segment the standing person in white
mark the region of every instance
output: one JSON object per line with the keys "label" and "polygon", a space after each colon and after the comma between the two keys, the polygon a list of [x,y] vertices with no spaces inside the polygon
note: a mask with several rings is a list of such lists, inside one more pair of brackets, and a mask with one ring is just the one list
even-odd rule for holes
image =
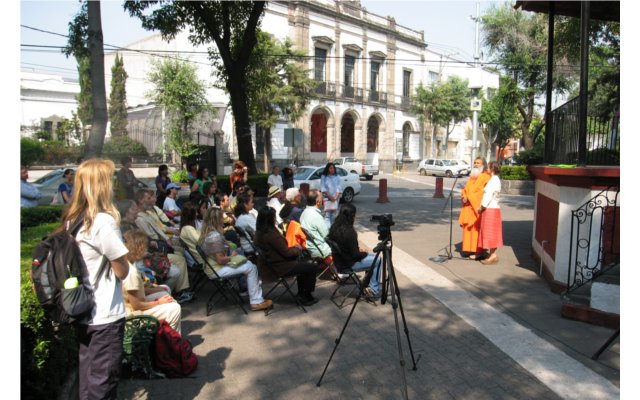
{"label": "standing person in white", "polygon": [[328,229],[332,225],[336,218],[340,197],[343,191],[339,177],[335,165],[329,161],[326,165],[322,175],[321,176],[321,189],[324,199],[324,210],[325,220]]}
{"label": "standing person in white", "polygon": [[272,173],[268,178],[267,184],[269,189],[274,186],[277,187],[282,191],[283,189],[283,182],[282,177],[280,173],[280,169],[277,165],[272,168]]}
{"label": "standing person in white", "polygon": [[488,168],[491,177],[484,188],[484,193],[478,214],[482,214],[481,225],[478,241],[478,246],[488,250],[488,257],[480,261],[481,263],[487,265],[497,264],[499,260],[496,251],[498,247],[503,247],[502,224],[499,202],[499,196],[501,189],[501,183],[499,177],[500,165],[494,161],[489,163]]}
{"label": "standing person in white", "polygon": [[[127,277],[129,270],[128,262],[125,257],[128,251],[123,242],[119,226],[120,216],[112,202],[113,195],[112,178],[116,167],[111,160],[91,159],[82,163],[77,170],[74,183],[74,194],[63,215],[63,224],[57,231],[65,230],[67,224],[73,225],[82,218],[83,224],[76,237],[89,273],[89,279],[93,286],[95,302],[90,318],[78,324],[79,358],[79,399],[115,399],[120,376],[123,347],[125,312],[121,281]],[[105,257],[108,261],[98,281],[95,280]]]}

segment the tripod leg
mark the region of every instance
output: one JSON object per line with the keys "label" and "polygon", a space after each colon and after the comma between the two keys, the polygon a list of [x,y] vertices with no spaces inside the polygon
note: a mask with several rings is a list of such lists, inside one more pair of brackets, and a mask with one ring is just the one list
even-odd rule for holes
{"label": "tripod leg", "polygon": [[[413,366],[412,370],[417,370],[417,365],[412,348],[408,327],[405,316],[402,304],[400,292],[397,282],[395,272],[391,258],[389,259],[390,273],[390,279],[393,284],[395,292],[400,310],[403,323],[404,330],[407,340],[410,353],[412,360]],[[392,291],[392,296],[394,293]],[[395,305],[394,310],[395,312]],[[393,302],[393,296],[392,299]]]}
{"label": "tripod leg", "polygon": [[[336,338],[334,347],[320,378],[316,385],[319,387],[331,361],[335,353],[343,335],[359,301],[363,293],[364,288],[364,284],[363,284],[349,314],[347,319],[341,331],[340,335]],[[372,270],[371,268],[365,276],[365,281],[369,281]]]}

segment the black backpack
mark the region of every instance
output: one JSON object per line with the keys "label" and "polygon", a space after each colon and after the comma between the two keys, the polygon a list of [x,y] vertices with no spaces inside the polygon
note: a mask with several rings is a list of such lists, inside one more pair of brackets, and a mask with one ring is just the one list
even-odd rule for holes
{"label": "black backpack", "polygon": [[[73,226],[63,231],[44,238],[36,247],[33,254],[31,276],[35,292],[47,318],[51,321],[55,328],[61,324],[67,324],[88,320],[95,303],[92,289],[87,268],[75,237],[83,222],[82,218]],[[104,257],[96,282],[100,279],[106,264],[106,257]]]}

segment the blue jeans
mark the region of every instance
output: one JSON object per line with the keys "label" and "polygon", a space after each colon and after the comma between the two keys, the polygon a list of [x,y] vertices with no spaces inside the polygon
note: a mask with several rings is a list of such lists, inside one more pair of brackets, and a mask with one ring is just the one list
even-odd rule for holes
{"label": "blue jeans", "polygon": [[[379,271],[381,263],[381,256],[376,260],[376,264],[373,268],[373,272],[368,287],[373,291],[376,296],[380,296]],[[351,268],[355,272],[365,270],[371,267],[373,263],[375,257],[375,253],[370,253],[360,261],[356,262]]]}
{"label": "blue jeans", "polygon": [[324,210],[325,224],[326,222],[327,228],[329,230],[331,226],[335,220],[337,213],[338,210]]}

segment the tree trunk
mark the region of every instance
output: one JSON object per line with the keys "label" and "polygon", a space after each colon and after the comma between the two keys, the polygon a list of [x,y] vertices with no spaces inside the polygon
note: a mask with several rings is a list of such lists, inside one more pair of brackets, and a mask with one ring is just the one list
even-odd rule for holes
{"label": "tree trunk", "polygon": [[86,159],[99,157],[102,153],[106,131],[107,119],[107,111],[105,85],[103,38],[101,23],[100,1],[88,1],[88,20],[90,63],[90,72],[92,84],[92,95],[93,117],[91,132],[86,144],[84,156]]}
{"label": "tree trunk", "polygon": [[233,114],[235,121],[235,125],[239,159],[245,163],[248,168],[248,172],[251,176],[257,174],[257,169],[255,159],[251,134],[247,92],[246,91],[246,81],[243,75],[230,75],[227,82],[227,87],[231,100]]}
{"label": "tree trunk", "polygon": [[437,157],[435,142],[436,133],[437,127],[434,123],[432,126],[431,138],[430,151],[430,153],[429,158],[433,158]]}
{"label": "tree trunk", "polygon": [[264,161],[263,163],[265,172],[270,172],[269,165],[269,161],[272,157],[271,152],[271,132],[270,128],[263,128],[263,149]]}

